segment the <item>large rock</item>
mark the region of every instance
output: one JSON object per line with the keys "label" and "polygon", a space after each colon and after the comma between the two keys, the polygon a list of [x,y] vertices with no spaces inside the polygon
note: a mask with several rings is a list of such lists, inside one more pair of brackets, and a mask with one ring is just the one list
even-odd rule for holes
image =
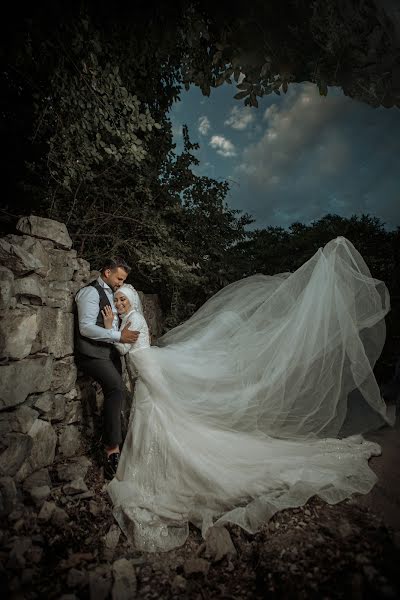
{"label": "large rock", "polygon": [[28,437],[32,439],[32,447],[29,455],[16,474],[17,481],[22,481],[35,471],[52,464],[54,459],[57,440],[57,436],[51,424],[38,418],[32,426],[28,433]]}
{"label": "large rock", "polygon": [[3,517],[7,515],[15,508],[17,500],[17,492],[14,480],[10,476],[0,478],[0,517]]}
{"label": "large rock", "polygon": [[82,285],[79,281],[49,281],[47,289],[46,305],[55,308],[60,308],[65,312],[73,312],[74,308],[74,302],[75,294]]}
{"label": "large rock", "polygon": [[22,403],[26,399],[29,394],[43,392],[47,391],[51,387],[53,376],[53,359],[49,356],[34,358],[27,358],[4,365],[0,365],[0,409],[9,408]]}
{"label": "large rock", "polygon": [[14,476],[23,464],[31,452],[33,441],[31,437],[24,434],[12,433],[5,436],[4,441],[6,448],[0,455],[0,475]]}
{"label": "large rock", "polygon": [[[43,265],[34,271],[43,278],[46,276],[50,268],[50,263],[48,253],[48,248],[45,248],[44,241],[25,235],[10,235],[6,238],[13,243],[21,247],[35,258]],[[52,242],[50,247],[53,247]]]}
{"label": "large rock", "polygon": [[129,560],[125,558],[121,558],[115,561],[112,568],[114,577],[114,581],[112,589],[112,600],[123,600],[135,598],[137,589],[136,573],[133,560]]}
{"label": "large rock", "polygon": [[73,279],[78,282],[83,283],[89,282],[91,277],[90,272],[90,263],[84,259],[80,258],[76,258],[79,266],[79,270],[75,272]]}
{"label": "large rock", "polygon": [[121,534],[121,530],[117,524],[113,523],[110,528],[106,535],[102,539],[103,545],[102,558],[107,562],[111,561],[118,544]]}
{"label": "large rock", "polygon": [[88,488],[86,484],[83,479],[79,477],[79,478],[73,480],[65,484],[62,489],[63,489],[63,493],[70,496],[84,493],[88,491]]}
{"label": "large rock", "polygon": [[65,224],[60,222],[45,218],[30,215],[30,216],[21,218],[18,222],[16,227],[18,231],[22,232],[31,236],[54,241],[59,246],[63,248],[70,249],[72,246],[72,242]]}
{"label": "large rock", "polygon": [[112,584],[112,580],[111,573],[109,565],[104,564],[98,566],[94,569],[89,572],[89,596],[90,600],[106,600],[109,596],[111,590]]}
{"label": "large rock", "polygon": [[43,486],[39,486],[31,487],[28,491],[31,498],[36,506],[41,506],[43,503],[49,496],[51,492],[50,488],[47,484]]}
{"label": "large rock", "polygon": [[14,281],[14,294],[17,298],[21,298],[21,297],[29,299],[31,304],[41,305],[45,303],[47,293],[42,279],[35,273],[28,276],[19,278]]}
{"label": "large rock", "polygon": [[235,557],[237,553],[229,533],[224,527],[212,527],[207,530],[205,538],[206,542],[205,555],[207,558],[211,558],[215,563],[226,557],[231,558]]}
{"label": "large rock", "polygon": [[75,272],[79,269],[79,264],[76,257],[76,250],[71,250],[67,251],[58,249],[49,249],[48,252],[50,263],[50,268],[46,278],[49,281],[71,281]]}
{"label": "large rock", "polygon": [[24,482],[23,487],[25,491],[38,487],[42,487],[46,486],[50,488],[52,484],[48,469],[44,468],[32,473]]}
{"label": "large rock", "polygon": [[33,343],[38,333],[37,312],[27,307],[25,308],[19,308],[5,312],[3,317],[0,322],[0,357],[15,360],[19,360],[28,356],[31,352]]}
{"label": "large rock", "polygon": [[60,481],[72,481],[76,479],[85,479],[88,469],[91,464],[90,460],[84,456],[80,456],[76,458],[71,460],[66,463],[57,465],[57,474]]}
{"label": "large rock", "polygon": [[23,433],[27,433],[30,429],[35,421],[38,417],[39,413],[35,410],[28,406],[24,405],[11,412],[7,411],[0,413],[0,435],[4,435],[10,432]]}
{"label": "large rock", "polygon": [[0,309],[7,309],[10,307],[11,303],[14,293],[14,276],[11,270],[4,266],[0,266]]}
{"label": "large rock", "polygon": [[6,267],[11,269],[14,274],[20,276],[43,269],[44,265],[38,259],[18,245],[10,241],[6,238],[0,238],[0,265],[6,266]]}
{"label": "large rock", "polygon": [[65,416],[65,405],[66,401],[64,395],[56,395],[52,392],[46,392],[39,395],[35,395],[30,398],[32,401],[32,406],[40,412],[42,419],[53,422],[62,421]]}
{"label": "large rock", "polygon": [[77,400],[79,401],[69,402],[66,406],[65,423],[68,424],[78,423],[82,422],[83,416],[83,412],[82,405],[81,401]]}
{"label": "large rock", "polygon": [[56,358],[60,358],[73,353],[74,322],[73,315],[69,313],[65,314],[62,310],[48,307],[41,307],[37,309],[38,321],[38,334],[32,347],[32,353],[40,351],[51,354]]}
{"label": "large rock", "polygon": [[83,446],[82,439],[80,432],[77,427],[73,425],[69,425],[60,433],[59,438],[59,449],[60,453],[67,457],[73,456],[80,452]]}
{"label": "large rock", "polygon": [[69,392],[75,385],[77,374],[77,369],[72,355],[59,360],[55,361],[54,368],[53,380],[51,385],[51,389],[57,391],[57,393],[61,394]]}

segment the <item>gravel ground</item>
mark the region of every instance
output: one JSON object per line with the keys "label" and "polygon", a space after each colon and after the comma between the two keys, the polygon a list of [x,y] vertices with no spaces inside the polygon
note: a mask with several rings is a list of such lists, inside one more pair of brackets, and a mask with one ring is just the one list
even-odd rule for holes
{"label": "gravel ground", "polygon": [[169,553],[143,554],[133,551],[113,519],[102,473],[93,459],[85,477],[87,489],[69,489],[64,481],[59,481],[57,467],[50,473],[52,482],[51,493],[45,500],[33,501],[26,496],[2,524],[0,536],[0,555],[3,598],[18,599],[44,598],[69,600],[89,598],[93,600],[138,598],[193,599],[240,599],[244,598],[321,599],[352,598],[357,599],[400,598],[400,532],[395,520],[399,517],[397,492],[399,483],[396,460],[400,439],[398,427],[394,430],[387,429],[377,434],[384,450],[383,456],[373,459],[372,467],[379,473],[380,481],[372,493],[365,497],[355,497],[332,507],[313,497],[304,507],[280,512],[255,535],[249,535],[237,527],[221,530],[218,539],[204,541],[194,527],[185,545]]}

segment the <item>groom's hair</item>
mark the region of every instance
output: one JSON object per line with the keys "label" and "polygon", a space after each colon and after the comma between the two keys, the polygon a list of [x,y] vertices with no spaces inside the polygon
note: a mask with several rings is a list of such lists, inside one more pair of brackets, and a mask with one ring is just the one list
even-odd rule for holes
{"label": "groom's hair", "polygon": [[112,270],[117,268],[121,268],[127,272],[129,274],[131,270],[131,268],[121,256],[112,256],[114,257],[110,257],[103,262],[103,266],[101,268],[101,273],[105,273],[105,270],[110,269]]}

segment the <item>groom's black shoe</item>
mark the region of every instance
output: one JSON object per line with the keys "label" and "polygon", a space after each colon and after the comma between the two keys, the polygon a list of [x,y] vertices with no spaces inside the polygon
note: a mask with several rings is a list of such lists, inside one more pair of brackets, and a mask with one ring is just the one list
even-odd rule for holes
{"label": "groom's black shoe", "polygon": [[116,452],[111,454],[105,458],[104,469],[104,475],[106,478],[111,480],[115,475],[118,467],[120,456],[120,452]]}

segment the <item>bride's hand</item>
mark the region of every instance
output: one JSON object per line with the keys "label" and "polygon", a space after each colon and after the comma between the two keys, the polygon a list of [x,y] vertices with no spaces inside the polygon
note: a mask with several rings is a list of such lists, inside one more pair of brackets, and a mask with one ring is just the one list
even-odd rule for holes
{"label": "bride's hand", "polygon": [[103,317],[104,327],[107,329],[111,329],[113,324],[114,316],[111,306],[108,305],[104,307],[104,308],[101,312]]}

